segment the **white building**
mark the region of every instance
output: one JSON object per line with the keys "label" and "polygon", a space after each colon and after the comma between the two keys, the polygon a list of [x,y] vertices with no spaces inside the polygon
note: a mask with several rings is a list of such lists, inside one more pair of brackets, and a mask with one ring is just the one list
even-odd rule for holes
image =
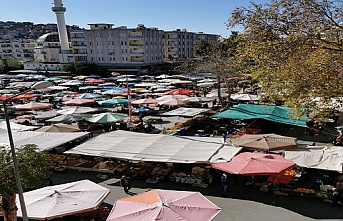
{"label": "white building", "polygon": [[209,34],[188,32],[184,29],[182,30],[178,29],[174,31],[165,31],[154,28],[147,28],[140,23],[136,28],[128,28],[124,26],[114,28],[113,24],[99,23],[97,24],[90,24],[90,30],[71,31],[71,45],[72,51],[75,57],[75,61],[85,61],[97,63],[101,66],[139,66],[159,64],[169,61],[178,61],[194,57],[196,45],[201,41],[205,41],[211,44],[215,44],[218,36]]}
{"label": "white building", "polygon": [[[29,70],[44,71],[59,71],[62,69],[63,63],[68,63],[74,61],[74,57],[71,53],[68,57],[60,56],[60,52],[61,48],[60,46],[59,35],[56,31],[52,33],[44,34],[36,40],[36,45],[34,49],[34,62],[24,62],[24,68]],[[63,59],[68,59],[65,61],[61,61],[61,57]]]}
{"label": "white building", "polygon": [[13,39],[9,40],[0,40],[0,59],[17,59],[23,62],[33,61],[34,60],[34,56],[35,40],[31,39]]}

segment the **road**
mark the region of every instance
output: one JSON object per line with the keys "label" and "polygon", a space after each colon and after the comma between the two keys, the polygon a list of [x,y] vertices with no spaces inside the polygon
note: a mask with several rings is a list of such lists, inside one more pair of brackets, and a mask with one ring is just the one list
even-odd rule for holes
{"label": "road", "polygon": [[[325,220],[343,220],[343,208],[341,209],[331,207],[326,203],[319,199],[290,196],[277,196],[270,193],[263,193],[256,189],[252,189],[242,186],[230,185],[230,194],[224,198],[221,194],[221,187],[217,184],[212,184],[207,188],[193,187],[189,184],[173,183],[165,181],[155,184],[149,184],[142,180],[134,180],[131,192],[138,194],[154,188],[194,191],[199,191],[211,201],[223,209],[213,220],[218,221],[234,220],[239,221],[257,221],[261,220],[268,221],[296,221]],[[112,193],[106,198],[105,202],[108,206],[112,206],[116,200],[128,196],[119,185],[120,174],[102,180],[96,177],[99,174],[92,172],[66,171],[64,172],[55,172],[53,180],[54,185],[64,183],[85,179],[88,179],[110,189]]]}

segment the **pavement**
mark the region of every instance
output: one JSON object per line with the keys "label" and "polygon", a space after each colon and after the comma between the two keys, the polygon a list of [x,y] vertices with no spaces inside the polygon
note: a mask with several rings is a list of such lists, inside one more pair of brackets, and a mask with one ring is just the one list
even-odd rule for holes
{"label": "pavement", "polygon": [[[330,207],[329,204],[320,199],[295,196],[277,196],[269,192],[265,193],[255,189],[231,184],[229,193],[226,197],[221,194],[222,188],[219,184],[213,183],[206,188],[194,187],[189,184],[173,183],[166,181],[162,181],[156,184],[151,184],[147,183],[142,179],[134,179],[131,191],[134,194],[138,194],[154,188],[193,191],[199,191],[211,201],[222,209],[220,213],[212,220],[217,221],[236,220],[241,221],[257,221],[261,220],[268,221],[296,221],[325,220],[343,220],[343,208],[339,209],[334,207]],[[120,174],[115,174],[103,180],[97,177],[98,173],[85,171],[80,172],[69,170],[67,171],[54,173],[53,184],[55,185],[84,179],[88,179],[105,187],[109,188],[111,192],[104,202],[105,205],[112,207],[116,200],[122,198],[130,196],[124,192],[119,183],[120,178]]]}

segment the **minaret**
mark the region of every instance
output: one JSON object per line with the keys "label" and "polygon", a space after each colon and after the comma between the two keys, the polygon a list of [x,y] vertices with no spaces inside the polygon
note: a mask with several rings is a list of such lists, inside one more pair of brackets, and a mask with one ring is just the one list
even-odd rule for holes
{"label": "minaret", "polygon": [[61,54],[66,54],[70,53],[69,45],[68,43],[68,39],[65,21],[64,14],[67,8],[63,7],[62,0],[54,0],[54,7],[52,7],[52,11],[56,14],[59,37],[61,48]]}

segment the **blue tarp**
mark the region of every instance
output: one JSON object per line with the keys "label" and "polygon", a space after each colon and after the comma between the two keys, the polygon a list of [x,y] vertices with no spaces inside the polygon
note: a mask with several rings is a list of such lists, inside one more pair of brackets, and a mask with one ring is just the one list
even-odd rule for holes
{"label": "blue tarp", "polygon": [[291,113],[291,109],[287,107],[279,106],[270,106],[250,104],[240,104],[230,109],[219,113],[212,116],[214,118],[242,119],[262,119],[275,122],[304,127],[306,127],[306,116],[299,119]]}

